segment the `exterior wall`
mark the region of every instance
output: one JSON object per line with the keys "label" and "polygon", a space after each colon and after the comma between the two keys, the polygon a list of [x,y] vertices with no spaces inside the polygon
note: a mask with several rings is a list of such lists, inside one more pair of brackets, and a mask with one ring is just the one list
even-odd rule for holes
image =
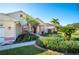
{"label": "exterior wall", "polygon": [[22,34],[22,28],[20,23],[16,24],[16,37],[18,37],[18,35]]}
{"label": "exterior wall", "polygon": [[32,26],[31,29],[31,33],[34,34],[36,34],[34,32],[34,28]]}
{"label": "exterior wall", "polygon": [[[41,34],[43,31],[45,33],[46,32],[45,27],[45,25],[38,25],[37,30],[36,28],[36,33],[39,34]],[[33,27],[29,26],[29,30],[28,31],[34,34],[34,30]]]}
{"label": "exterior wall", "polygon": [[39,32],[42,33],[43,32],[44,34],[45,30],[45,26],[44,25],[40,25],[39,28]]}
{"label": "exterior wall", "polygon": [[29,23],[29,27],[27,26],[28,27],[28,31],[31,32],[32,32],[32,27]]}
{"label": "exterior wall", "polygon": [[[20,20],[21,25],[26,25],[28,23],[22,18],[25,16],[26,16],[23,12],[19,11],[21,12],[17,12],[8,14],[9,16],[14,18],[18,20],[19,22]],[[21,15],[22,15],[22,16],[21,17]]]}
{"label": "exterior wall", "polygon": [[40,25],[37,27],[37,31],[36,29],[37,34],[42,34],[42,32],[45,33],[45,26],[44,25]]}
{"label": "exterior wall", "polygon": [[40,30],[38,25],[37,30],[37,34],[40,34]]}
{"label": "exterior wall", "polygon": [[48,33],[48,29],[49,29],[53,32],[55,27],[53,26],[46,26],[45,28],[45,32]]}
{"label": "exterior wall", "polygon": [[[25,15],[21,12],[18,12],[14,13],[10,13],[9,16],[10,16],[17,19],[18,20],[22,18],[20,15],[24,15],[23,16]],[[17,16],[17,17],[16,18],[16,16]]]}
{"label": "exterior wall", "polygon": [[[36,34],[42,34],[43,31],[45,34],[45,26],[43,25],[39,25],[36,30]],[[33,33],[34,35],[34,28],[30,26],[29,28],[29,32]]]}
{"label": "exterior wall", "polygon": [[37,28],[37,34],[40,34],[45,33],[45,23],[38,18],[35,19],[39,22],[39,24]]}
{"label": "exterior wall", "polygon": [[48,33],[48,28],[49,27],[45,26],[45,33]]}
{"label": "exterior wall", "polygon": [[15,40],[16,38],[16,30],[14,21],[1,21],[0,19],[0,25],[4,25],[2,27],[6,28],[5,29],[5,40],[7,43],[7,40]]}

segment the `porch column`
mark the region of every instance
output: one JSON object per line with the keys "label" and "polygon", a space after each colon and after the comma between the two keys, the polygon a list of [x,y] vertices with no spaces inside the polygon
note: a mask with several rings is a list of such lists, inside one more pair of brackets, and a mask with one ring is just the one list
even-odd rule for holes
{"label": "porch column", "polygon": [[31,32],[32,30],[31,29],[31,25],[29,25],[29,30],[27,31]]}
{"label": "porch column", "polygon": [[37,34],[41,33],[40,32],[39,29],[39,25],[37,28]]}

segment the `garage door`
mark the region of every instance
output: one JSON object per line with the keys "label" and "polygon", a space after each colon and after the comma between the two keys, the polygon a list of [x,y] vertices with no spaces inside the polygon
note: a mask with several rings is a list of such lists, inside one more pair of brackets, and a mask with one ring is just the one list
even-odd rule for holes
{"label": "garage door", "polygon": [[4,32],[4,28],[2,27],[0,27],[0,43],[3,43],[4,41],[4,37],[5,33]]}

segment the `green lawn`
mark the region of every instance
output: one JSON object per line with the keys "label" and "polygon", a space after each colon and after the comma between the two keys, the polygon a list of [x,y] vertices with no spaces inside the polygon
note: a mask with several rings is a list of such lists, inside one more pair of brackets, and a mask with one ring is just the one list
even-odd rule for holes
{"label": "green lawn", "polygon": [[79,30],[76,31],[76,32],[72,34],[72,38],[75,38],[79,39]]}
{"label": "green lawn", "polygon": [[45,51],[38,49],[32,45],[33,46],[25,46],[17,48],[7,50],[1,51],[0,50],[0,55],[59,55],[59,53],[53,52]]}

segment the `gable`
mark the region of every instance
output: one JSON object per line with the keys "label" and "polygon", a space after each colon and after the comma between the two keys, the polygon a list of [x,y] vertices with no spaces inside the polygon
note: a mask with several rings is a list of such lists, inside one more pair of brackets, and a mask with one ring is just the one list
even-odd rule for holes
{"label": "gable", "polygon": [[14,18],[19,20],[22,25],[26,25],[27,23],[25,19],[23,18],[28,17],[31,19],[34,18],[22,11],[15,11],[17,12],[8,13],[7,15]]}
{"label": "gable", "polygon": [[13,17],[17,19],[17,18],[20,19],[24,16],[25,16],[24,12],[20,11],[16,11],[16,12],[9,13],[6,15]]}
{"label": "gable", "polygon": [[[23,19],[23,17],[27,17],[26,16],[30,18],[31,19],[33,19],[33,17],[31,17],[31,16],[27,14],[22,11],[17,11],[15,12],[14,12],[6,14],[7,15],[10,17],[17,19],[19,21],[21,21],[19,22],[23,25],[26,25],[27,24],[26,20]],[[38,18],[35,19],[39,22],[40,25],[45,25],[45,23],[41,20]]]}
{"label": "gable", "polygon": [[26,25],[28,23],[22,18],[27,15],[22,11],[15,11],[17,12],[8,13],[7,15],[18,20],[19,22],[20,20],[21,25]]}
{"label": "gable", "polygon": [[40,25],[45,25],[45,23],[41,20],[38,18],[35,19],[39,22]]}
{"label": "gable", "polygon": [[3,20],[10,21],[19,21],[15,19],[11,17],[10,17],[3,13],[0,13],[0,20],[1,20],[5,21]]}

